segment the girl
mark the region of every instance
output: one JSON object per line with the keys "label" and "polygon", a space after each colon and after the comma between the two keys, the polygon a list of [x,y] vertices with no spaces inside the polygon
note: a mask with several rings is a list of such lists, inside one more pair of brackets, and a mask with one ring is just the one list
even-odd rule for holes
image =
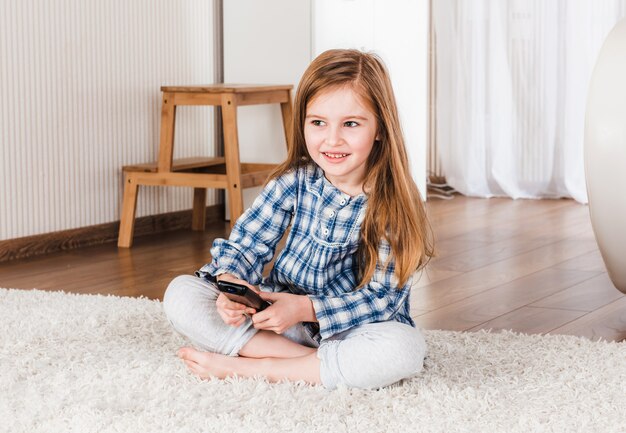
{"label": "girl", "polygon": [[[384,65],[377,56],[353,50],[329,50],[317,57],[304,73],[296,93],[292,145],[287,160],[275,170],[260,196],[236,223],[228,240],[216,239],[211,250],[212,261],[191,276],[179,276],[170,283],[164,296],[164,309],[173,327],[202,349],[182,348],[177,354],[193,372],[201,377],[264,376],[270,381],[301,380],[331,389],[340,384],[350,387],[380,388],[420,372],[426,351],[425,341],[411,319],[409,297],[412,275],[426,264],[433,251],[423,204],[410,174],[391,83]],[[225,298],[214,285],[215,278],[248,285],[273,305],[260,312]],[[285,249],[280,253],[268,277],[262,278],[263,266],[272,259],[277,244],[291,226]]]}

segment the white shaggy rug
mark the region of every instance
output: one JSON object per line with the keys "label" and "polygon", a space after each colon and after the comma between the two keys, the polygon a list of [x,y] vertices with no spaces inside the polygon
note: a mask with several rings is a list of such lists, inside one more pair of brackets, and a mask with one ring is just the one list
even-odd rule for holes
{"label": "white shaggy rug", "polygon": [[0,289],[0,432],[276,432],[280,431],[363,432],[524,432],[535,431],[626,432],[626,345],[622,343],[593,342],[573,336],[531,336],[512,333],[467,333],[426,331],[430,351],[425,370],[421,375],[389,388],[375,391],[340,389],[330,392],[320,387],[289,383],[270,384],[262,380],[201,381],[189,374],[174,352],[186,342],[171,330],[157,300],[65,294],[61,292],[28,291]]}

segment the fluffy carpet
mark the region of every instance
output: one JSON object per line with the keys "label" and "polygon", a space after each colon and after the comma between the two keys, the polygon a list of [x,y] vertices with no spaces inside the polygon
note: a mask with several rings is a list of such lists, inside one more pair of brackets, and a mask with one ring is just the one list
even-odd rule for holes
{"label": "fluffy carpet", "polygon": [[277,431],[348,432],[360,431],[483,432],[573,431],[626,432],[626,345],[622,343],[594,342],[579,337],[522,335],[509,333],[426,331],[430,351],[423,374],[386,389],[372,391],[339,389],[332,392],[300,383],[270,384],[261,379],[199,380],[189,374],[174,352],[187,342],[170,329],[159,302],[143,299],[79,295],[51,292],[0,289],[0,432],[200,432],[273,432]]}

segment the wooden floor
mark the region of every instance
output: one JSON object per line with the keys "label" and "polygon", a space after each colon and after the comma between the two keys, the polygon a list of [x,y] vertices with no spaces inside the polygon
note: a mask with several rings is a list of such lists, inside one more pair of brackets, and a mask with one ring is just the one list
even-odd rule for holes
{"label": "wooden floor", "polygon": [[[488,329],[511,329],[527,333],[548,333],[580,335],[595,339],[622,341],[626,338],[626,296],[612,286],[594,240],[587,207],[570,200],[535,200],[477,199],[458,196],[449,201],[433,199],[427,205],[436,236],[438,255],[427,267],[412,293],[413,315],[418,326],[429,329],[469,330]],[[209,260],[209,248],[214,237],[228,235],[228,223],[220,224],[202,233],[188,231],[171,233],[154,238],[138,238],[131,250],[118,249],[113,245],[92,247],[35,258],[0,264],[0,287],[27,289],[63,290],[71,292],[140,296],[160,299],[167,284],[175,275],[192,272]]]}

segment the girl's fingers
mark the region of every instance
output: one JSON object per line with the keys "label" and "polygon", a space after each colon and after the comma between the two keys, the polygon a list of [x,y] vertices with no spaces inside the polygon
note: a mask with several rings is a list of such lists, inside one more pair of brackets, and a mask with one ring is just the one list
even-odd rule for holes
{"label": "girl's fingers", "polygon": [[231,301],[224,296],[220,295],[216,301],[216,305],[217,309],[225,314],[230,317],[238,317],[241,315],[246,313],[251,315],[256,313],[256,310],[243,304]]}
{"label": "girl's fingers", "polygon": [[233,319],[237,319],[242,316],[242,311],[238,310],[230,310],[226,309],[228,310],[224,310],[227,316],[228,316]]}
{"label": "girl's fingers", "polygon": [[220,316],[224,322],[225,323],[229,325],[233,325],[238,321],[241,316],[233,317],[226,312],[222,311],[218,309],[218,312]]}
{"label": "girl's fingers", "polygon": [[268,292],[264,292],[260,291],[258,292],[261,298],[267,301],[274,302],[275,302],[281,298],[283,294],[282,293]]}
{"label": "girl's fingers", "polygon": [[271,326],[259,326],[255,325],[255,328],[260,330],[269,331],[273,332],[277,334],[281,334],[285,331],[280,328],[281,327]]}
{"label": "girl's fingers", "polygon": [[245,313],[247,312],[237,311],[227,311],[229,310],[221,311],[218,308],[218,313],[224,322],[229,325],[237,327],[244,323],[250,316]]}
{"label": "girl's fingers", "polygon": [[253,326],[257,329],[261,329],[270,330],[274,326],[273,325],[269,319],[261,320],[256,320],[255,321],[256,317],[255,315],[253,318]]}
{"label": "girl's fingers", "polygon": [[232,301],[222,294],[220,294],[217,299],[216,301],[216,305],[221,308],[225,309],[236,310],[240,310],[248,308],[245,305]]}
{"label": "girl's fingers", "polygon": [[260,323],[262,323],[270,319],[270,313],[266,310],[264,310],[256,314],[254,314],[252,319],[255,324]]}
{"label": "girl's fingers", "polygon": [[232,318],[249,317],[249,316],[254,314],[256,310],[252,309],[247,309],[245,310],[226,310],[227,314]]}

